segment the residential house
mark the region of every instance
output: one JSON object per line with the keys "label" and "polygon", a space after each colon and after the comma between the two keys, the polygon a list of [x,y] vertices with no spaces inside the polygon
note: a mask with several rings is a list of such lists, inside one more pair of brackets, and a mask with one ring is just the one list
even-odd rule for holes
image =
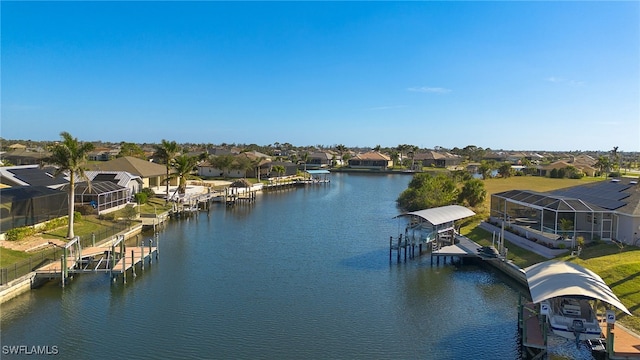
{"label": "residential house", "polygon": [[308,160],[306,164],[306,169],[316,169],[327,168],[331,166],[331,162],[333,158],[337,156],[328,152],[314,152],[309,155]]}
{"label": "residential house", "polygon": [[358,154],[348,160],[349,168],[372,169],[381,170],[385,170],[393,166],[393,163],[390,157],[386,155],[379,152],[374,151],[370,151],[370,152]]}
{"label": "residential house", "polygon": [[9,187],[26,186],[43,186],[56,189],[69,182],[63,175],[54,177],[55,168],[49,167],[42,168],[38,165],[22,165],[20,166],[16,166],[0,167],[0,183],[1,183]]}
{"label": "residential house", "polygon": [[[414,156],[413,160],[415,164],[421,163],[423,167],[431,167],[444,168],[456,166],[460,165],[462,162],[462,157],[448,153],[441,153],[434,151],[426,151],[428,152],[416,153]],[[419,164],[415,166],[419,168]]]}
{"label": "residential house", "polygon": [[18,148],[11,151],[7,152],[3,154],[3,163],[9,163],[15,165],[39,165],[45,163],[46,158],[50,157],[50,153],[45,151],[34,151],[24,148]]}
{"label": "residential house", "polygon": [[[640,245],[640,189],[638,179],[620,178],[594,182],[544,193],[524,190],[511,190],[491,195],[491,205],[490,216],[493,221],[506,221],[510,227],[517,228],[528,236],[539,234],[554,241],[561,237],[576,239],[579,235],[586,240],[614,240],[630,245]],[[561,228],[561,219],[570,220],[571,230]]]}
{"label": "residential house", "polygon": [[119,153],[120,149],[115,149],[104,147],[96,148],[88,154],[88,160],[93,161],[108,161],[116,158]]}
{"label": "residential house", "polygon": [[139,176],[122,171],[86,171],[85,174],[91,183],[98,182],[110,182],[127,189],[127,198],[132,200],[133,195],[141,191],[144,185],[143,179]]}
{"label": "residential house", "polygon": [[[91,164],[89,170],[105,172],[125,172],[138,177],[142,180],[142,184],[143,188],[156,188],[160,189],[166,185],[166,166],[137,158],[128,156],[126,156],[104,162]],[[170,185],[177,185],[177,179],[170,179]]]}
{"label": "residential house", "polygon": [[[298,166],[292,162],[274,161],[273,162],[269,162],[269,170],[267,176],[270,177],[288,176],[292,176],[296,175],[298,170]],[[276,166],[282,166],[285,170],[284,174],[279,174],[272,169]]]}

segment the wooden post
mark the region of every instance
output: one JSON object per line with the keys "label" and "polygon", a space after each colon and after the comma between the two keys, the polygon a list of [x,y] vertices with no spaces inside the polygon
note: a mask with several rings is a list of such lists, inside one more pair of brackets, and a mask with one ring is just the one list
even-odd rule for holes
{"label": "wooden post", "polygon": [[135,268],[135,262],[134,251],[132,248],[131,253],[132,276],[135,278],[136,277]]}
{"label": "wooden post", "polygon": [[139,248],[141,248],[141,270],[144,270],[145,257],[144,254],[144,245],[143,245]]}
{"label": "wooden post", "polygon": [[401,262],[400,261],[401,253],[401,245],[402,235],[400,234],[398,238],[397,249],[397,263]]}
{"label": "wooden post", "polygon": [[123,284],[126,284],[126,255],[123,251],[121,259],[122,261],[122,268]]}
{"label": "wooden post", "polygon": [[149,239],[149,262],[151,265],[152,261],[152,239]]}
{"label": "wooden post", "polygon": [[61,284],[64,289],[65,284],[64,271],[65,265],[65,261],[66,259],[64,253],[61,256]]}
{"label": "wooden post", "polygon": [[392,236],[390,236],[389,245],[389,262],[393,261],[392,260],[392,240],[393,240]]}

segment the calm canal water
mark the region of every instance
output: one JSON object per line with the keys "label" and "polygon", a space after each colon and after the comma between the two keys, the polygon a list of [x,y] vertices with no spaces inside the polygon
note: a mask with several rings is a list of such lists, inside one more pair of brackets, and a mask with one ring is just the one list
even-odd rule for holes
{"label": "calm canal water", "polygon": [[[224,359],[519,359],[517,340],[517,312],[518,293],[501,274],[474,266],[431,265],[429,255],[400,264],[388,261],[388,239],[401,231],[395,200],[411,179],[406,175],[359,175],[334,173],[330,184],[259,195],[256,203],[228,209],[220,205],[189,220],[171,221],[160,235],[160,259],[135,279],[129,277],[127,284],[110,284],[107,274],[79,275],[64,289],[52,282],[2,305],[1,341],[3,347],[17,345],[57,347],[58,358],[71,359],[103,358],[158,359],[212,358]],[[3,352],[2,359],[13,358]]]}

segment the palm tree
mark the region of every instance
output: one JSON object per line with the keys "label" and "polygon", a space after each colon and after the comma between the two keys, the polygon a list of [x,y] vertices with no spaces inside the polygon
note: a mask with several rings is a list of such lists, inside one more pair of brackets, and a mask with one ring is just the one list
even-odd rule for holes
{"label": "palm tree", "polygon": [[304,171],[306,172],[307,169],[306,166],[310,158],[310,156],[308,152],[304,152],[301,160],[304,164]]}
{"label": "palm tree", "polygon": [[[272,171],[276,172],[278,175],[278,177],[281,177],[285,172],[286,171],[284,166],[282,165],[276,165],[272,167]],[[278,183],[278,179],[276,179],[276,184]]]}
{"label": "palm tree", "polygon": [[74,236],[74,208],[75,188],[76,178],[88,180],[85,174],[85,170],[84,166],[87,160],[88,155],[94,148],[93,143],[80,143],[77,139],[72,137],[68,132],[63,132],[59,135],[64,139],[61,143],[56,143],[51,150],[51,155],[47,162],[58,167],[54,174],[56,176],[67,171],[69,176],[68,201],[68,227],[67,238],[71,240]]}
{"label": "palm tree", "polygon": [[192,179],[197,179],[197,176],[193,175],[192,173],[197,163],[198,158],[184,154],[174,158],[172,165],[174,172],[171,176],[171,178],[178,178],[178,185],[177,192],[180,194],[185,194],[186,190],[186,184],[187,180]]}
{"label": "palm tree", "polygon": [[599,157],[596,163],[595,162],[595,167],[598,168],[601,174],[605,174],[609,171],[611,164],[609,158],[604,156],[599,156]]}
{"label": "palm tree", "polygon": [[490,163],[484,160],[482,160],[478,169],[478,170],[481,175],[483,180],[485,180],[490,177],[490,174],[492,170],[492,167]]}
{"label": "palm tree", "polygon": [[156,152],[155,150],[154,156],[158,157],[165,163],[166,167],[166,198],[165,202],[168,202],[169,196],[169,189],[170,169],[171,171],[173,161],[179,151],[179,145],[174,141],[168,141],[163,139],[160,145],[155,146]]}

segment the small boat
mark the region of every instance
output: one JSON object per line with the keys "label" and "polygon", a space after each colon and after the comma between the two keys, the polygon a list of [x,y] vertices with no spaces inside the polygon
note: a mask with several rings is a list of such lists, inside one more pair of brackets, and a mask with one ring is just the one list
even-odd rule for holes
{"label": "small boat", "polygon": [[556,297],[541,302],[541,313],[546,313],[550,329],[553,333],[559,336],[577,341],[598,339],[603,337],[598,319],[589,300],[583,298],[567,297]]}

